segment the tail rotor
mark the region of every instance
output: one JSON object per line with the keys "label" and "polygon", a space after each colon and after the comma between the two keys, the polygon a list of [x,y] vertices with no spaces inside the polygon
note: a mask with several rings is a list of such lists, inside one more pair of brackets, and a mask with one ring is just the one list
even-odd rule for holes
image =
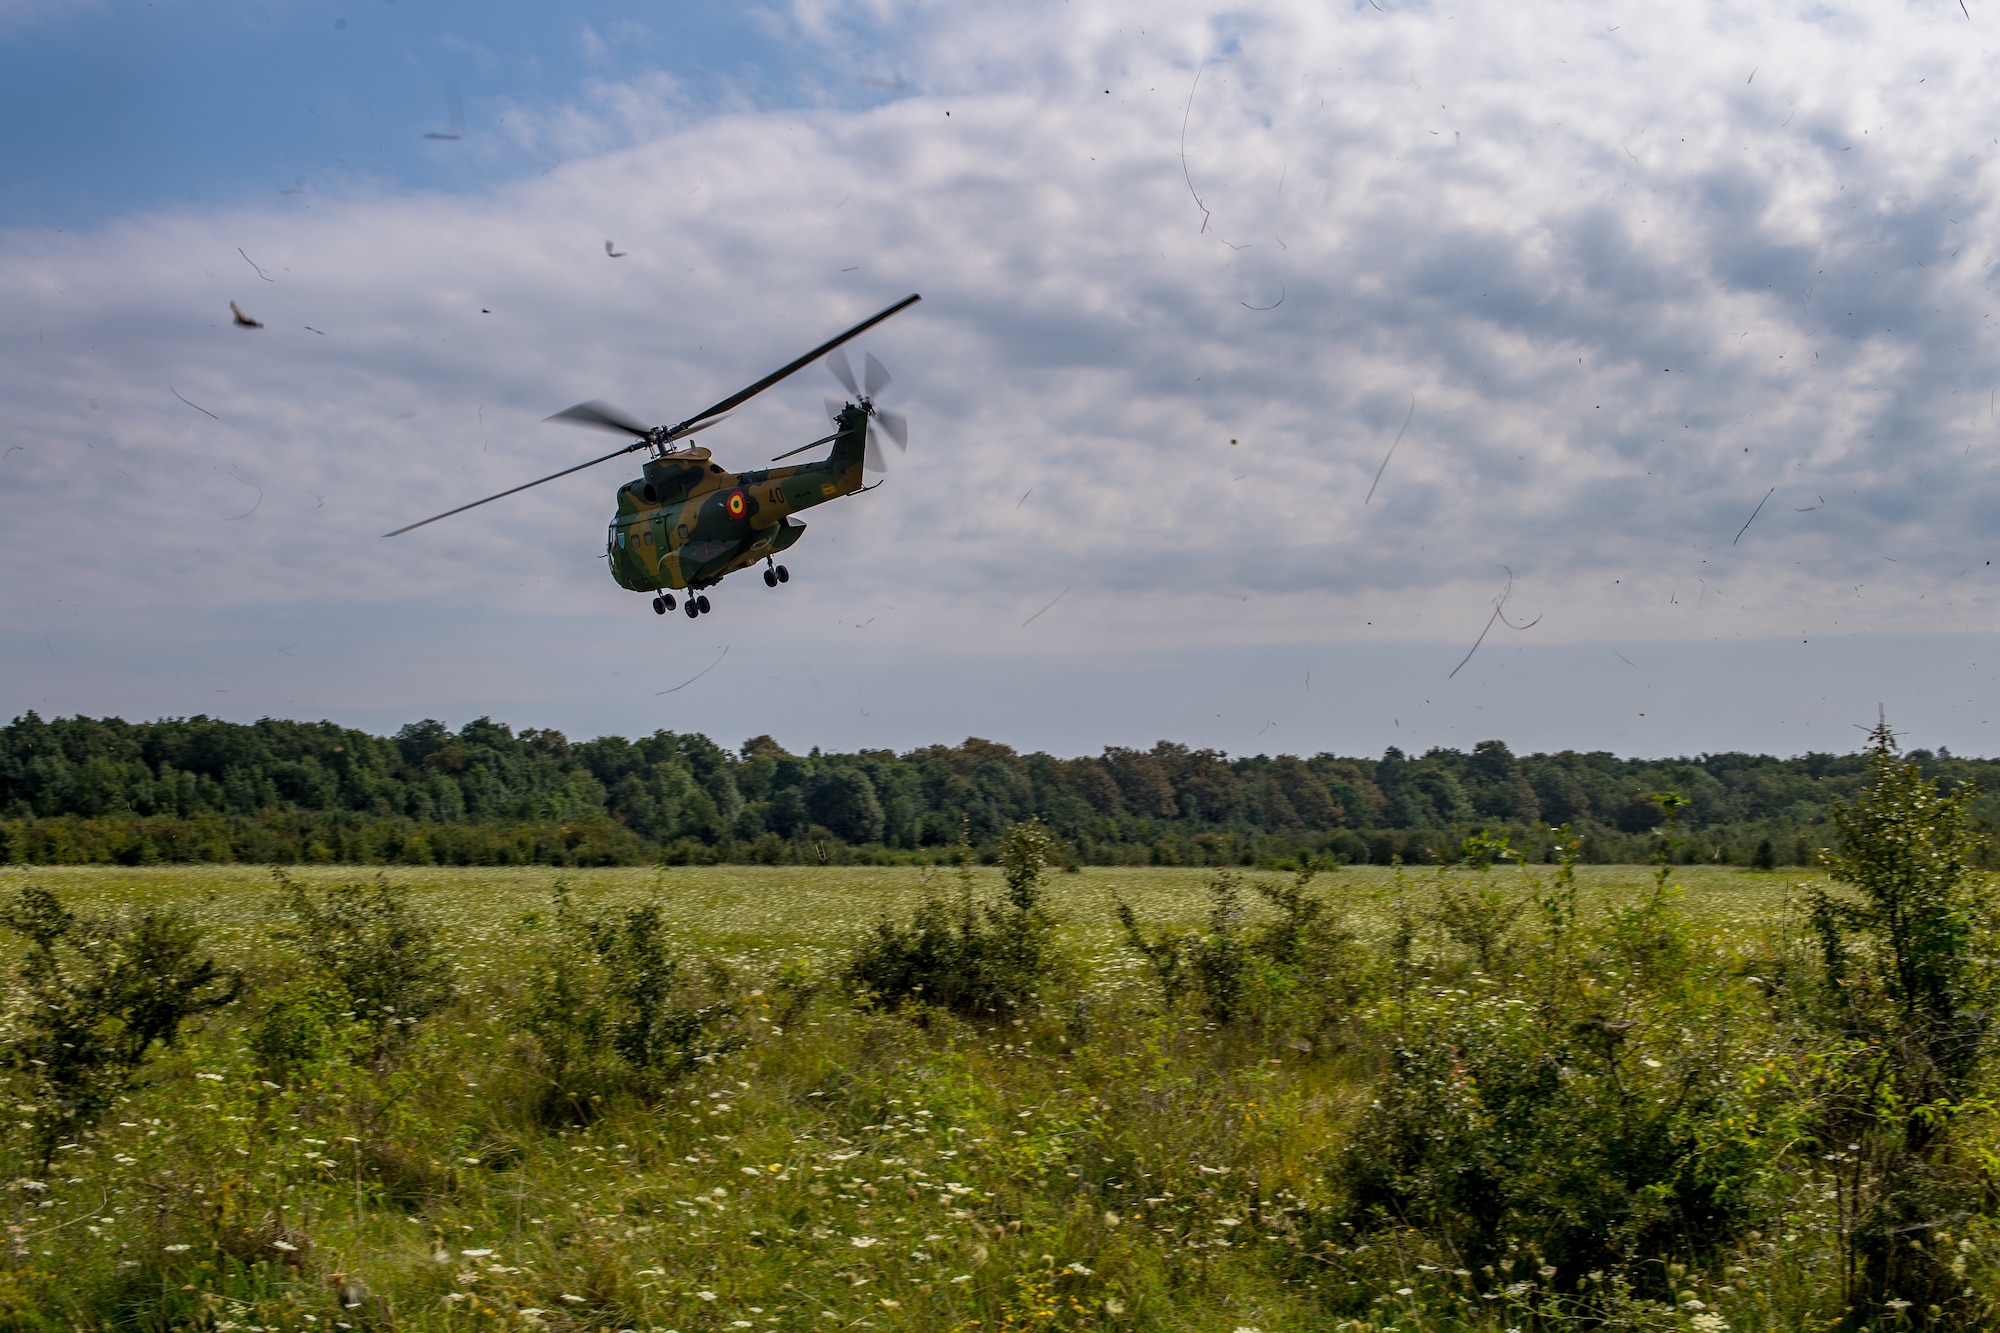
{"label": "tail rotor", "polygon": [[[905,415],[876,406],[875,398],[893,381],[889,371],[872,353],[865,354],[862,378],[858,382],[844,350],[838,348],[825,359],[826,367],[836,380],[855,397],[868,418],[864,464],[868,471],[879,473],[889,470],[890,453],[883,445],[885,439],[898,455],[907,452],[908,424]],[[829,418],[837,421],[842,405],[831,398],[825,400]]]}

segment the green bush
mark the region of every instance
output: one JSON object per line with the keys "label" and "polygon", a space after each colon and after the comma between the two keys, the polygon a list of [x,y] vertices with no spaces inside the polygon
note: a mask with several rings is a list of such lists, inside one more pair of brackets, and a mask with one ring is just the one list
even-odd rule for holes
{"label": "green bush", "polygon": [[1785,1137],[1725,1131],[1725,1125],[1760,1126],[1778,1109],[1758,1105],[1733,1076],[1741,1059],[1722,1013],[1703,1013],[1705,1037],[1689,1038],[1681,1027],[1694,1013],[1657,1013],[1654,1019],[1598,1014],[1581,1004],[1539,1007],[1507,993],[1465,995],[1441,986],[1399,1005],[1395,1016],[1402,1029],[1371,1102],[1339,1156],[1334,1178],[1348,1201],[1347,1218],[1365,1229],[1416,1225],[1473,1269],[1499,1260],[1516,1240],[1529,1245],[1569,1283],[1587,1272],[1626,1268],[1643,1255],[1713,1255],[1752,1215],[1760,1173]]}
{"label": "green bush", "polygon": [[1032,818],[1009,829],[999,857],[1007,889],[999,902],[980,902],[974,892],[969,841],[962,836],[959,853],[960,891],[952,903],[931,891],[905,924],[882,919],[850,957],[847,972],[849,982],[868,1004],[933,1006],[969,1016],[1004,1017],[1034,1006],[1040,987],[1061,968],[1053,937],[1056,924],[1041,904],[1042,882],[1056,849],[1040,820]]}
{"label": "green bush", "polygon": [[1850,1300],[1871,1305],[1898,1297],[1953,1319],[1968,1314],[1950,1257],[1909,1242],[1938,1227],[1938,1219],[1969,1214],[1990,1196],[1989,1182],[1964,1169],[1956,1126],[1965,1112],[1989,1106],[1979,1075],[1990,1050],[1993,915],[1984,885],[1969,872],[1979,842],[1968,817],[1978,789],[1968,782],[1947,793],[1915,763],[1899,759],[1885,722],[1872,731],[1868,751],[1869,783],[1856,799],[1833,807],[1841,843],[1821,857],[1832,878],[1851,892],[1841,897],[1815,888],[1805,903],[1822,970],[1823,1000],[1815,1015],[1847,1052],[1820,1130],[1842,1190],[1840,1228]]}
{"label": "green bush", "polygon": [[1326,901],[1308,891],[1320,867],[1309,861],[1290,884],[1257,880],[1249,886],[1277,915],[1275,920],[1247,928],[1241,876],[1221,870],[1209,881],[1210,912],[1205,934],[1171,926],[1148,933],[1127,903],[1118,902],[1115,911],[1128,947],[1139,953],[1169,1010],[1192,993],[1200,1013],[1212,1022],[1227,1023],[1251,1016],[1266,1026],[1303,1027],[1317,1031],[1344,1014],[1361,995],[1365,970],[1352,934]]}
{"label": "green bush", "polygon": [[[529,975],[521,1024],[535,1042],[534,1067],[547,1083],[542,1115],[560,1121],[587,1122],[604,1094],[623,1091],[653,1099],[693,1069],[743,1046],[743,1039],[724,1030],[737,1011],[726,999],[695,1003],[697,988],[674,950],[659,906],[649,904],[619,912],[584,913],[577,908],[565,883],[556,886],[554,912],[541,940],[538,963]],[[713,990],[726,983],[726,973],[710,977]]]}
{"label": "green bush", "polygon": [[24,1076],[35,1100],[20,1108],[44,1169],[58,1145],[94,1124],[132,1082],[157,1045],[173,1045],[186,1021],[233,1004],[243,988],[240,974],[202,955],[202,931],[190,918],[171,910],[149,909],[118,917],[86,917],[67,909],[49,890],[25,887],[0,915],[0,924],[27,940],[4,1044],[6,1064]]}
{"label": "green bush", "polygon": [[288,921],[276,936],[291,945],[325,981],[336,987],[348,1013],[370,1027],[377,1056],[407,1036],[412,1027],[450,1002],[454,995],[453,962],[441,943],[442,927],[413,905],[408,887],[379,880],[315,889],[273,868],[278,891],[276,910]]}
{"label": "green bush", "polygon": [[368,1047],[372,1032],[368,1025],[351,1016],[345,995],[329,994],[322,981],[306,976],[272,988],[262,995],[260,1009],[249,1030],[249,1045],[263,1077],[285,1086],[300,1072],[325,1063],[337,1063]]}
{"label": "green bush", "polygon": [[[1699,957],[1675,907],[1670,875],[1676,798],[1668,796],[1659,845],[1660,870],[1651,889],[1584,924],[1573,879],[1577,840],[1565,829],[1552,830],[1562,861],[1553,885],[1531,877],[1511,899],[1485,882],[1455,882],[1443,871],[1430,907],[1405,891],[1392,950],[1398,983],[1376,1016],[1388,1063],[1332,1172],[1347,1223],[1367,1234],[1412,1226],[1469,1270],[1479,1270],[1496,1300],[1512,1288],[1490,1267],[1525,1257],[1554,1292],[1606,1283],[1637,1300],[1674,1296],[1652,1261],[1665,1254],[1702,1263],[1722,1253],[1777,1203],[1769,1184],[1816,1110],[1804,1051],[1758,1044],[1753,998],[1739,978]],[[1539,931],[1520,926],[1528,906],[1538,907]]]}

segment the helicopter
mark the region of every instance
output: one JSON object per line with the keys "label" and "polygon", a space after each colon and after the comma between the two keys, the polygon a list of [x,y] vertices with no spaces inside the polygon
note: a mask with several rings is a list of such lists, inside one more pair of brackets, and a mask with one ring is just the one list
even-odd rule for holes
{"label": "helicopter", "polygon": [[[581,403],[545,418],[637,437],[619,450],[383,534],[395,536],[641,449],[648,452],[640,477],[619,487],[604,552],[614,581],[627,590],[655,593],[651,606],[661,616],[681,605],[690,620],[712,610],[706,591],[729,574],[762,562],[764,583],[774,588],[791,580],[787,567],[775,560],[806,531],[796,512],[866,489],[862,471],[886,471],[883,436],[900,451],[907,448],[907,420],[874,402],[891,377],[871,352],[865,358],[863,379],[857,382],[842,345],[922,299],[912,293],[753,384],[676,425],[649,427],[598,399]],[[830,453],[820,461],[735,473],[714,462],[708,448],[679,442],[722,421],[725,414],[821,357],[853,399],[841,404],[826,400],[833,433],[773,457],[772,463],[830,443]],[[684,602],[678,602],[672,590],[685,590]]]}

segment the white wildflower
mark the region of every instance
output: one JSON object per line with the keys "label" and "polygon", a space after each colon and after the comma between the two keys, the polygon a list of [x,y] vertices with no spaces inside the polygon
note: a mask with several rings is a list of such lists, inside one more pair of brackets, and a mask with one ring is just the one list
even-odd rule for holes
{"label": "white wildflower", "polygon": [[559,1298],[564,1301],[574,1303],[585,1303],[585,1298],[580,1296],[567,1293],[562,1293]]}
{"label": "white wildflower", "polygon": [[1076,1274],[1086,1276],[1092,1275],[1093,1270],[1085,1266],[1079,1262],[1072,1262],[1066,1265],[1066,1271]]}
{"label": "white wildflower", "polygon": [[495,1251],[490,1248],[481,1248],[479,1249],[461,1249],[460,1254],[465,1257],[474,1258],[480,1258],[491,1256]]}
{"label": "white wildflower", "polygon": [[706,1290],[702,1290],[692,1293],[699,1299],[705,1302],[712,1303],[718,1299],[717,1294],[712,1291]]}
{"label": "white wildflower", "polygon": [[878,1239],[870,1236],[857,1236],[850,1238],[850,1243],[857,1248],[869,1248],[879,1243]]}
{"label": "white wildflower", "polygon": [[296,1252],[298,1247],[295,1245],[282,1240],[278,1240],[273,1242],[274,1247],[286,1252]]}

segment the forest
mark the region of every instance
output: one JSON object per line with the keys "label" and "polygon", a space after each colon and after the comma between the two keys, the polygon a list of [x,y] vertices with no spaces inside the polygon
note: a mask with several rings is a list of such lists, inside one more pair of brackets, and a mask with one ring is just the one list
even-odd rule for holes
{"label": "forest", "polygon": [[[1163,740],[1147,750],[1111,746],[1098,756],[1063,758],[974,738],[905,752],[791,753],[767,735],[730,750],[698,733],[572,741],[560,732],[476,719],[455,730],[434,719],[411,723],[386,738],[327,722],[42,718],[30,711],[0,729],[0,863],[125,864],[212,862],[503,865],[772,864],[889,864],[931,861],[966,837],[990,862],[1001,830],[1032,816],[1046,823],[1070,863],[1096,865],[1430,864],[1454,859],[1467,836],[1505,837],[1529,859],[1553,860],[1558,827],[1575,829],[1583,863],[1641,863],[1657,854],[1660,791],[1683,795],[1681,860],[1762,868],[1810,864],[1830,840],[1829,803],[1857,791],[1866,767],[1860,754],[1780,757],[1735,753],[1641,760],[1601,751],[1515,754],[1504,741],[1368,757],[1235,756]],[[1999,761],[1959,758],[1942,749],[1907,755],[1946,790],[1971,781],[1979,864],[1989,864],[1992,831],[2000,826]]]}

